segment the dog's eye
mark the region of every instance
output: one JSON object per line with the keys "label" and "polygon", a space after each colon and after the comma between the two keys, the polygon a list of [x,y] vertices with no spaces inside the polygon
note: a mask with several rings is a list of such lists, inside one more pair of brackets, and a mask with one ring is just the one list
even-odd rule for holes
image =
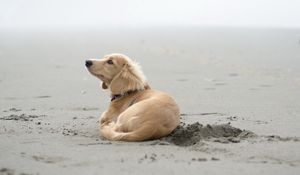
{"label": "dog's eye", "polygon": [[108,60],[107,63],[112,65],[113,63],[113,61],[112,60]]}

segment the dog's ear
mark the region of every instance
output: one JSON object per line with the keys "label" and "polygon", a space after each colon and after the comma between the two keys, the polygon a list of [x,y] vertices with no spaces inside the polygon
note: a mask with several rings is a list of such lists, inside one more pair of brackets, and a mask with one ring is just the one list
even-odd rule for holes
{"label": "dog's ear", "polygon": [[102,89],[108,89],[108,87],[106,83],[104,82],[102,82]]}
{"label": "dog's ear", "polygon": [[114,78],[110,84],[110,89],[113,95],[114,94],[122,94],[132,90],[140,90],[145,89],[146,81],[145,83],[145,78],[139,67],[137,63],[128,63],[124,65],[120,73]]}

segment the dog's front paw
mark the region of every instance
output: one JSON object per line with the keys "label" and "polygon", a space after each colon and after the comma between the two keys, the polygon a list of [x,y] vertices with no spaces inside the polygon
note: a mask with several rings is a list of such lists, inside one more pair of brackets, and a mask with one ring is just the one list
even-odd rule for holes
{"label": "dog's front paw", "polygon": [[99,120],[100,122],[100,124],[102,124],[109,120],[109,116],[108,118],[106,114],[107,114],[106,110],[105,112],[103,112]]}
{"label": "dog's front paw", "polygon": [[115,126],[115,122],[113,121],[106,121],[100,125],[100,129],[106,128],[110,128]]}
{"label": "dog's front paw", "polygon": [[100,118],[100,123],[101,125],[105,123],[109,123],[113,121],[114,120],[112,120],[109,118]]}
{"label": "dog's front paw", "polygon": [[100,118],[100,124],[102,124],[106,122],[107,120],[104,119],[106,118]]}

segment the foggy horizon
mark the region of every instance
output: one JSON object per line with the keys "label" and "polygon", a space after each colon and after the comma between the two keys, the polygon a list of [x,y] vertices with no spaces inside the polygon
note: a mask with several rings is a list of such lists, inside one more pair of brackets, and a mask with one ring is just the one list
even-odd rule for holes
{"label": "foggy horizon", "polygon": [[30,0],[26,1],[18,0],[12,0],[10,1],[0,2],[0,29],[37,29],[60,28],[72,29],[73,28],[108,28],[121,27],[134,28],[160,26],[172,26],[197,27],[202,26],[211,27],[215,26],[222,27],[251,27],[274,28],[300,28],[300,12],[297,7],[300,7],[300,1],[289,1],[277,0],[273,1],[269,0],[261,1],[257,0],[251,1],[240,1],[236,0],[222,1],[213,0],[191,1],[157,1],[159,0],[149,1],[127,0],[123,1],[113,0],[108,2],[100,0],[84,1],[80,0],[68,1],[60,1],[56,0],[50,1],[40,1]]}

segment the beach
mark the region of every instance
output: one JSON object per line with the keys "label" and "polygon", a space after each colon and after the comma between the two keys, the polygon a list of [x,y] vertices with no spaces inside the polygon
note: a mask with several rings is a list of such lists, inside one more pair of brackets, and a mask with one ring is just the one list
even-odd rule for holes
{"label": "beach", "polygon": [[[273,174],[299,174],[300,170],[300,36],[300,29],[247,28],[189,27],[154,27],[146,28],[75,30],[50,30],[38,31],[28,30],[16,31],[0,30],[0,174],[155,174]],[[125,54],[140,63],[151,87],[171,94],[179,104],[181,112],[181,126],[170,136],[164,139],[141,142],[118,142],[106,140],[100,136],[98,119],[110,102],[110,93],[101,89],[101,83],[86,70],[84,63],[86,59],[101,59],[103,55],[116,52]]]}

